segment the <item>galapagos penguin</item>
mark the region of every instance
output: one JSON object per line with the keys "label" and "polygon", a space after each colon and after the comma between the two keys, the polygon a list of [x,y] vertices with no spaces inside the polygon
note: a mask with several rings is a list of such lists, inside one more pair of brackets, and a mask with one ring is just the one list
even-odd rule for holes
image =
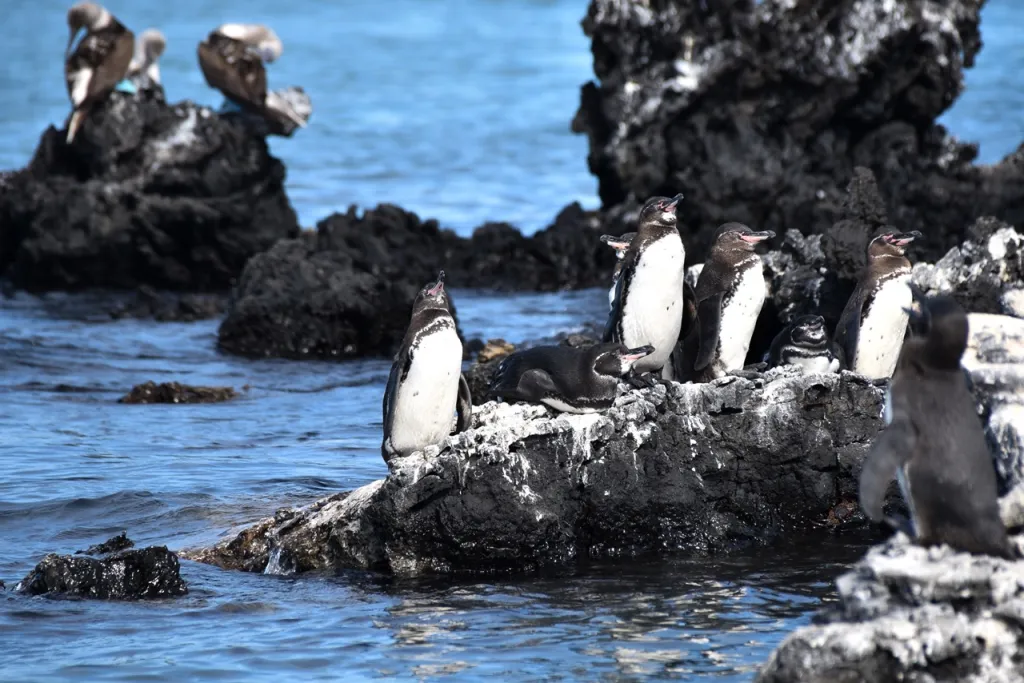
{"label": "galapagos penguin", "polygon": [[822,374],[838,372],[840,364],[832,351],[824,320],[820,315],[804,315],[796,318],[774,338],[766,359],[770,368],[786,365],[797,365],[803,368],[804,372],[814,374]]}
{"label": "galapagos penguin", "polygon": [[612,282],[609,292],[609,307],[613,306],[616,286],[621,272],[623,260],[628,249],[633,239],[637,234],[634,232],[629,232],[617,237],[612,235],[603,235],[599,238],[603,243],[615,250],[616,258],[616,262],[612,276]]}
{"label": "galapagos penguin", "polygon": [[562,345],[537,347],[513,353],[501,361],[491,381],[489,391],[491,395],[507,400],[541,403],[561,412],[586,413],[610,407],[616,398],[619,379],[627,374],[635,363],[655,350],[650,346],[628,349],[620,343],[597,343],[589,347],[579,348]]}
{"label": "galapagos penguin", "polygon": [[[673,198],[655,197],[648,199],[640,211],[637,231],[625,253],[615,287],[615,294],[602,342],[619,342],[629,348],[652,346],[654,350],[633,364],[634,374],[657,373],[663,378],[671,379],[672,369],[669,359],[678,341],[684,310],[683,292],[685,251],[677,226],[676,208],[683,195],[677,195]],[[651,384],[654,380],[648,377],[646,383]]]}
{"label": "galapagos penguin", "polygon": [[[71,144],[92,107],[105,99],[124,78],[133,56],[134,40],[133,33],[117,20],[110,12],[100,5],[90,2],[80,2],[70,8],[66,17],[70,33],[65,55],[65,76],[67,89],[72,105],[72,113],[67,126],[66,143]],[[72,51],[75,39],[83,29],[87,32]]]}
{"label": "galapagos penguin", "polygon": [[732,222],[721,225],[717,230],[707,259],[701,271],[695,290],[697,305],[697,322],[691,336],[696,337],[683,344],[685,351],[681,360],[686,378],[695,381],[708,381],[743,369],[755,325],[766,295],[766,287],[761,259],[754,249],[757,244],[775,236],[773,231],[753,231],[743,224]]}
{"label": "galapagos penguin", "polygon": [[[869,518],[904,531],[922,545],[947,544],[957,550],[1010,558],[1014,555],[999,513],[995,468],[961,362],[968,340],[968,319],[962,308],[950,296],[925,297],[914,291],[915,303],[920,305],[920,312],[909,310],[912,334],[902,348],[890,389],[889,423],[876,439],[863,466],[859,483],[860,505]],[[910,521],[886,516],[883,511],[884,494],[895,474],[910,513]]]}
{"label": "galapagos penguin", "polygon": [[470,426],[472,405],[468,384],[461,372],[463,347],[457,333],[448,295],[444,289],[444,272],[440,271],[437,282],[422,287],[414,302],[410,324],[392,366],[383,400],[383,427],[382,456],[386,463],[394,456],[405,456],[431,445],[440,445],[452,432],[453,417],[457,415],[456,434]]}
{"label": "galapagos penguin", "polygon": [[867,264],[841,316],[834,335],[836,343],[848,368],[873,380],[884,380],[891,377],[895,369],[906,333],[909,308],[913,299],[908,285],[912,267],[905,255],[907,246],[921,234],[917,230],[906,233],[886,231],[873,238],[867,248]]}

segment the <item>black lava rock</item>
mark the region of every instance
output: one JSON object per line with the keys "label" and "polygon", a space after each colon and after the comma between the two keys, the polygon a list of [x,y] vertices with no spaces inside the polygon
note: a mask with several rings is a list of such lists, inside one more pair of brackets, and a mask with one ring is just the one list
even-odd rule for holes
{"label": "black lava rock", "polygon": [[116,92],[93,110],[72,145],[65,144],[64,133],[51,126],[43,134],[33,158],[25,169],[0,176],[0,272],[18,287],[32,291],[98,288],[131,289],[144,285],[176,291],[224,291],[230,288],[248,259],[272,246],[277,240],[298,234],[297,218],[284,191],[285,167],[271,155],[264,138],[241,117],[223,117],[188,101],[169,106],[151,90],[133,96]]}
{"label": "black lava rock", "polygon": [[146,548],[126,550],[98,559],[92,557],[49,554],[18,584],[18,591],[32,595],[59,594],[90,598],[112,600],[154,599],[180,596],[188,593],[187,585],[180,576],[178,556],[163,546],[154,546]]}
{"label": "black lava rock", "polygon": [[[992,167],[973,166],[977,148],[951,139],[936,121],[964,88],[964,75],[981,46],[978,25],[982,0],[871,2],[844,0],[694,2],[681,0],[653,3],[592,0],[582,27],[591,39],[596,81],[584,85],[573,129],[589,136],[589,169],[598,177],[600,197],[611,218],[629,216],[647,196],[685,193],[680,226],[687,235],[688,255],[701,262],[712,231],[722,223],[735,220],[782,235],[792,228],[807,234],[824,232],[837,222],[844,188],[858,165],[874,170],[891,223],[906,231],[917,229],[926,235],[911,255],[933,261],[961,240],[966,227],[980,215],[991,215],[1020,226],[1024,216],[1024,148]],[[838,277],[849,277],[857,265],[850,262]]]}
{"label": "black lava rock", "polygon": [[221,349],[246,356],[346,358],[390,354],[404,336],[415,292],[445,269],[447,287],[545,291],[607,284],[614,260],[613,251],[600,242],[601,227],[595,216],[574,205],[563,210],[552,226],[529,238],[507,224],[486,224],[467,239],[393,205],[381,205],[360,215],[353,205],[346,214],[334,214],[318,224],[316,232],[280,242],[270,250],[251,259],[239,280],[218,335]]}
{"label": "black lava rock", "polygon": [[232,387],[197,387],[185,385],[175,382],[169,382],[157,384],[152,381],[148,381],[142,384],[134,386],[129,393],[118,400],[119,403],[132,404],[151,404],[160,403],[181,404],[214,403],[222,402],[235,398],[238,394]]}
{"label": "black lava rock", "polygon": [[126,532],[123,532],[117,536],[113,537],[102,543],[91,546],[83,551],[76,551],[76,555],[82,554],[96,556],[106,555],[128,549],[134,547],[134,542],[127,537]]}

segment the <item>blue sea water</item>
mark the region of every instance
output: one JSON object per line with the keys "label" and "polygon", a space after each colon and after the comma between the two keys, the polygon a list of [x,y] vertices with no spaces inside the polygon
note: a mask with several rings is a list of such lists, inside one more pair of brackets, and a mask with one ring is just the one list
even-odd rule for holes
{"label": "blue sea water", "polygon": [[[379,456],[380,398],[389,365],[381,360],[341,363],[238,359],[215,351],[216,320],[189,324],[109,319],[89,297],[19,295],[0,300],[0,577],[0,680],[85,679],[603,680],[682,679],[746,680],[777,643],[831,596],[831,580],[864,549],[855,539],[698,561],[686,558],[590,565],[565,574],[507,579],[401,581],[364,573],[294,578],[246,574],[183,562],[189,597],[154,603],[107,603],[16,596],[10,588],[48,551],[73,552],[124,530],[140,545],[165,544],[174,549],[208,543],[275,510],[364,484],[386,473]],[[106,4],[136,31],[157,25],[170,43],[160,66],[169,97],[220,105],[220,95],[206,87],[195,63],[195,44],[211,28],[225,21],[260,21],[272,25],[286,43],[284,57],[270,67],[271,86],[303,85],[316,106],[309,128],[271,144],[288,167],[288,191],[304,226],[348,205],[393,201],[465,233],[487,219],[509,220],[532,232],[573,199],[596,207],[594,179],[586,173],[586,140],[568,133],[580,85],[591,76],[589,46],[578,25],[586,9],[584,0],[393,0],[208,2],[117,0]],[[61,66],[67,3],[40,0],[4,5],[5,58],[0,64],[0,168],[18,168],[29,158],[45,125],[61,124],[68,111]],[[1011,0],[991,0],[983,13],[985,47],[968,78],[968,90],[942,120],[961,138],[980,142],[982,161],[995,162],[1024,139],[1024,91],[1015,86],[1024,58],[1014,27],[1024,22],[1024,8]],[[457,290],[454,294],[467,335],[523,341],[543,338],[604,318],[607,292],[507,296]],[[224,405],[124,406],[115,401],[134,384],[149,380],[236,386],[243,396]]]}

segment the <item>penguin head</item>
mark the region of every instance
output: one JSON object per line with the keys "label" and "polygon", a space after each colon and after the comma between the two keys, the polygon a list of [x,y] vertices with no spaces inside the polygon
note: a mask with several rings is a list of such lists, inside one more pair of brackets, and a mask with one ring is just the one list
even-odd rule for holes
{"label": "penguin head", "polygon": [[827,342],[827,333],[823,317],[819,315],[803,315],[794,319],[791,325],[791,337],[793,342],[811,344],[815,345]]}
{"label": "penguin head", "polygon": [[595,347],[598,353],[594,361],[594,371],[598,374],[616,377],[622,377],[628,373],[636,362],[653,352],[656,348],[649,345],[631,349],[621,344],[602,344]]}
{"label": "penguin head", "polygon": [[440,270],[436,281],[426,285],[422,288],[415,299],[413,308],[414,312],[426,309],[440,309],[450,312],[449,298],[447,293],[444,288],[444,281],[445,275],[443,270]]}
{"label": "penguin head", "polygon": [[911,333],[914,337],[924,339],[922,361],[931,367],[949,370],[959,368],[961,359],[967,346],[969,331],[968,319],[965,311],[951,296],[945,295],[928,296],[917,286],[911,285],[915,303],[909,311],[909,325]]}
{"label": "penguin head", "polygon": [[674,227],[677,221],[676,208],[683,195],[678,193],[675,197],[670,198],[658,196],[648,199],[640,210],[638,221],[639,225],[653,225],[667,227]]}
{"label": "penguin head", "polygon": [[106,26],[111,21],[111,15],[104,7],[92,2],[79,2],[69,9],[67,15],[67,22],[70,32],[69,40],[66,48],[65,57],[69,54],[76,37],[81,30],[97,30]]}
{"label": "penguin head", "polygon": [[904,257],[907,246],[922,235],[919,231],[903,232],[888,230],[877,234],[868,244],[868,255],[869,259],[889,257]]}
{"label": "penguin head", "polygon": [[624,258],[635,236],[635,232],[627,233],[620,236],[607,235],[601,235],[600,240],[616,251],[616,258],[620,260]]}
{"label": "penguin head", "polygon": [[762,231],[754,231],[744,224],[736,222],[730,222],[719,226],[714,235],[713,242],[713,248],[724,251],[735,251],[752,252],[757,244],[771,238],[775,238],[775,234],[772,230]]}

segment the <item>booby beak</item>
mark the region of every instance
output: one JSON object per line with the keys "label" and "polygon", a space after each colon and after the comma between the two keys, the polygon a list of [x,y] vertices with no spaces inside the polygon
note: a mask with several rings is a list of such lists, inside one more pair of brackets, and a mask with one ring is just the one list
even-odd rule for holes
{"label": "booby beak", "polygon": [[644,346],[628,350],[626,353],[620,353],[620,358],[624,361],[632,363],[648,355],[654,351],[656,347],[649,345]]}
{"label": "booby beak", "polygon": [[65,60],[67,60],[72,48],[76,38],[81,30],[81,28],[69,28],[69,38],[66,49],[65,54]]}
{"label": "booby beak", "polygon": [[439,271],[438,279],[435,285],[428,290],[428,294],[431,296],[436,296],[443,291],[444,287],[444,279],[445,275],[443,270]]}
{"label": "booby beak", "polygon": [[748,243],[755,244],[775,237],[777,234],[770,230],[765,231],[750,231],[740,234],[741,239]]}

